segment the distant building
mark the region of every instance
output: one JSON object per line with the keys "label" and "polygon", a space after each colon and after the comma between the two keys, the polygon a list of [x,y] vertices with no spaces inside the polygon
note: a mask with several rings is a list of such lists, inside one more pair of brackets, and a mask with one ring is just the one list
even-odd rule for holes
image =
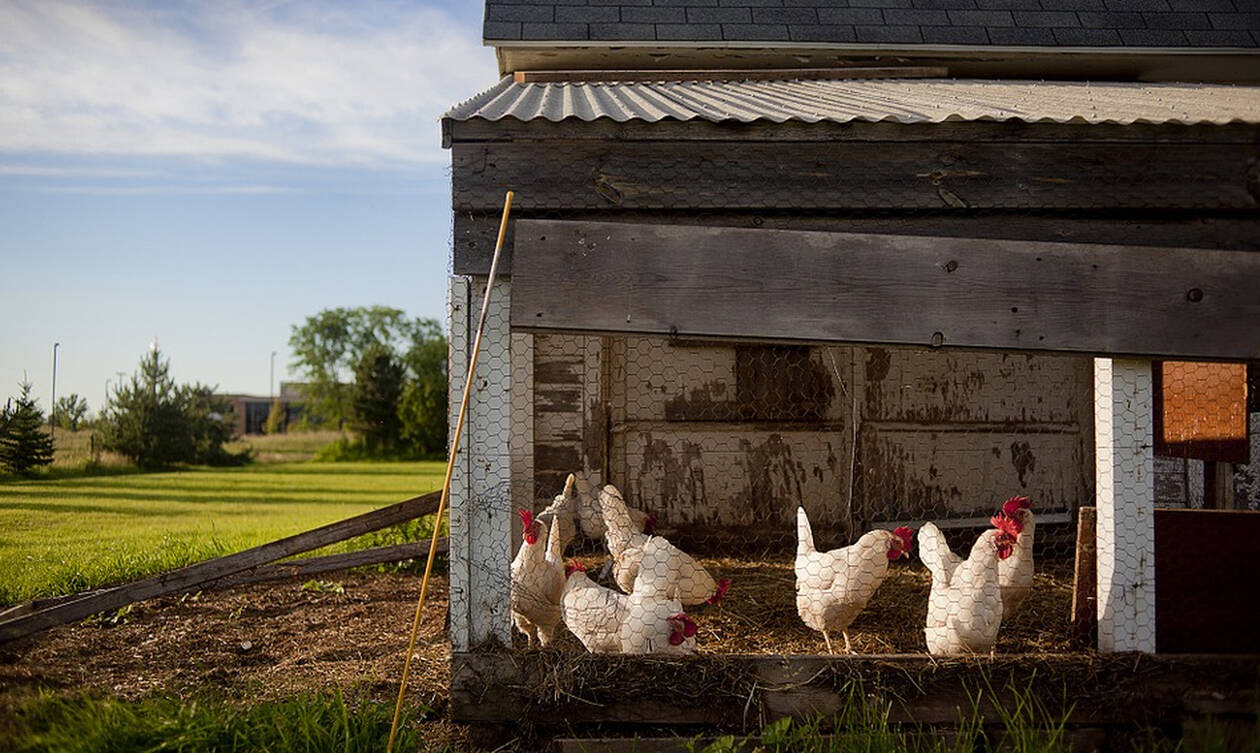
{"label": "distant building", "polygon": [[[271,410],[272,398],[267,397],[241,394],[230,394],[221,396],[230,400],[235,422],[234,431],[238,434],[262,434]],[[302,418],[305,402],[304,383],[281,382],[280,394],[274,399],[281,402],[285,411],[285,419],[281,430],[285,431]]]}

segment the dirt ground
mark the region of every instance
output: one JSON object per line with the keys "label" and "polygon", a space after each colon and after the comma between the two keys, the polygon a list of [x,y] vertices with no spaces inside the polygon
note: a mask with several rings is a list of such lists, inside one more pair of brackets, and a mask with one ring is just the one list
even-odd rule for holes
{"label": "dirt ground", "polygon": [[[394,701],[421,578],[413,574],[342,573],[324,576],[322,589],[306,588],[297,580],[166,598],[136,604],[114,625],[98,622],[69,625],[0,646],[0,717],[11,711],[28,695],[44,688],[63,695],[89,694],[135,700],[150,694],[185,697],[208,691],[251,702],[340,689],[348,697]],[[759,561],[702,558],[702,563],[716,576],[733,581],[723,604],[695,609],[699,654],[812,654],[826,651],[821,636],[805,627],[796,616],[791,561],[777,557]],[[930,579],[920,564],[897,566],[850,631],[858,653],[922,652],[922,628]],[[459,745],[469,731],[447,722],[450,647],[446,635],[448,583],[444,575],[431,583],[409,684],[410,702],[427,706],[426,738],[438,737]],[[1070,564],[1049,562],[1040,565],[1035,591],[1016,618],[1003,627],[998,646],[999,653],[1065,651],[1071,587]],[[565,634],[558,643],[561,650],[584,651],[576,639]],[[596,573],[602,556],[581,557]],[[524,650],[524,636],[515,635],[515,645]]]}
{"label": "dirt ground", "polygon": [[[270,699],[339,688],[348,695],[365,694],[378,701],[395,699],[421,578],[413,575],[341,573],[324,579],[325,584],[341,586],[342,593],[309,589],[294,581],[249,586],[182,597],[167,597],[136,604],[116,626],[83,624],[65,626],[0,646],[0,696],[11,697],[40,687],[67,693],[89,693],[132,699],[156,692],[180,696],[207,689],[223,690],[228,696]],[[445,635],[447,584],[445,576],[432,580],[409,684],[409,698],[442,713],[446,709],[450,648]]]}

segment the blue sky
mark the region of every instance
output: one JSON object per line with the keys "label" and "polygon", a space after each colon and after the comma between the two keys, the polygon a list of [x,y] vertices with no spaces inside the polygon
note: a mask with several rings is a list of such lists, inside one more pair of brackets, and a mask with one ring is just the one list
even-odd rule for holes
{"label": "blue sky", "polygon": [[44,409],[49,409],[53,342],[60,342],[56,394],[79,393],[96,413],[116,372],[131,372],[156,335],[178,381],[217,384],[222,391],[268,394],[270,352],[276,351],[276,383],[291,378],[287,343],[291,327],[325,307],[382,304],[443,321],[450,238],[449,153],[440,148],[439,114],[497,80],[493,51],[480,45],[480,2],[375,0],[68,2],[57,0],[3,0],[0,4],[0,400],[15,393],[25,373]]}

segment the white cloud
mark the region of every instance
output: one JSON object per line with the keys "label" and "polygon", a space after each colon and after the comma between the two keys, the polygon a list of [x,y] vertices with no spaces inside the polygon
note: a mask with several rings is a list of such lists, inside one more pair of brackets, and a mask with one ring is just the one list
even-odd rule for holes
{"label": "white cloud", "polygon": [[444,162],[448,157],[440,150],[437,118],[446,108],[486,87],[495,77],[493,54],[481,46],[478,31],[441,10],[380,0],[351,3],[246,3],[241,0],[198,2],[160,0],[152,5],[75,3],[62,0],[7,0],[0,4],[0,151],[70,154],[155,155],[256,159],[320,165],[378,166]]}

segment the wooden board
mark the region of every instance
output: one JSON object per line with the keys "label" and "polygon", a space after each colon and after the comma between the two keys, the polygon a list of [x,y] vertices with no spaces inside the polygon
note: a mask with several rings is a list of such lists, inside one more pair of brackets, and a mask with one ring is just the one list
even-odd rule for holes
{"label": "wooden board", "polygon": [[598,333],[635,333],[682,337],[823,342],[862,342],[1114,355],[1131,354],[1212,359],[1260,359],[1260,338],[1254,325],[1260,318],[1260,253],[901,236],[532,220],[517,222],[513,267],[512,326],[525,331],[559,330]]}
{"label": "wooden board", "polygon": [[1204,510],[1156,509],[1155,514],[1156,643],[1158,652],[1197,653],[1260,653],[1260,565],[1260,512]]}
{"label": "wooden board", "polygon": [[[898,699],[887,708],[887,721],[893,724],[957,725],[961,713],[969,714],[977,689],[987,684],[998,690],[1002,703],[1017,703],[1004,688],[1033,689],[1050,714],[1062,714],[1068,725],[1146,725],[1179,721],[1187,709],[1187,693],[1194,690],[1231,698],[1235,692],[1253,693],[1260,660],[1256,655],[1227,657],[1058,655],[938,658],[924,654],[829,656],[754,656],[632,657],[526,653],[456,653],[452,654],[451,717],[455,722],[526,723],[541,728],[575,730],[586,725],[621,724],[632,726],[685,725],[722,725],[730,729],[756,729],[779,717],[832,719],[851,705],[853,690],[895,692]],[[980,712],[991,722],[1000,719],[992,697],[980,700]]]}
{"label": "wooden board", "polygon": [[1083,505],[1079,510],[1075,551],[1073,596],[1071,608],[1071,632],[1075,644],[1084,650],[1096,646],[1097,608],[1096,507]]}
{"label": "wooden board", "polygon": [[1256,187],[1248,172],[1258,153],[1254,144],[1071,144],[1018,141],[1003,143],[910,142],[887,145],[864,143],[657,142],[651,144],[606,142],[454,143],[452,173],[454,212],[494,209],[501,203],[505,186],[518,192],[513,210],[612,209],[1017,209],[1178,208],[1254,210],[1258,205]]}
{"label": "wooden board", "polygon": [[134,602],[165,595],[184,592],[201,584],[242,572],[263,564],[436,512],[441,492],[433,492],[239,552],[202,562],[129,584],[98,592],[0,623],[0,644],[49,628],[84,618],[103,611],[113,610]]}
{"label": "wooden board", "polygon": [[[1135,211],[1123,213],[1036,212],[849,212],[837,214],[754,211],[744,212],[621,210],[611,217],[607,212],[573,211],[545,218],[575,221],[599,221],[696,226],[886,234],[921,236],[1113,244],[1260,251],[1260,215],[1218,212],[1180,213]],[[498,212],[469,212],[454,215],[454,271],[456,275],[487,275],[500,221]],[[515,221],[510,224],[501,262],[500,275],[511,268]]]}

